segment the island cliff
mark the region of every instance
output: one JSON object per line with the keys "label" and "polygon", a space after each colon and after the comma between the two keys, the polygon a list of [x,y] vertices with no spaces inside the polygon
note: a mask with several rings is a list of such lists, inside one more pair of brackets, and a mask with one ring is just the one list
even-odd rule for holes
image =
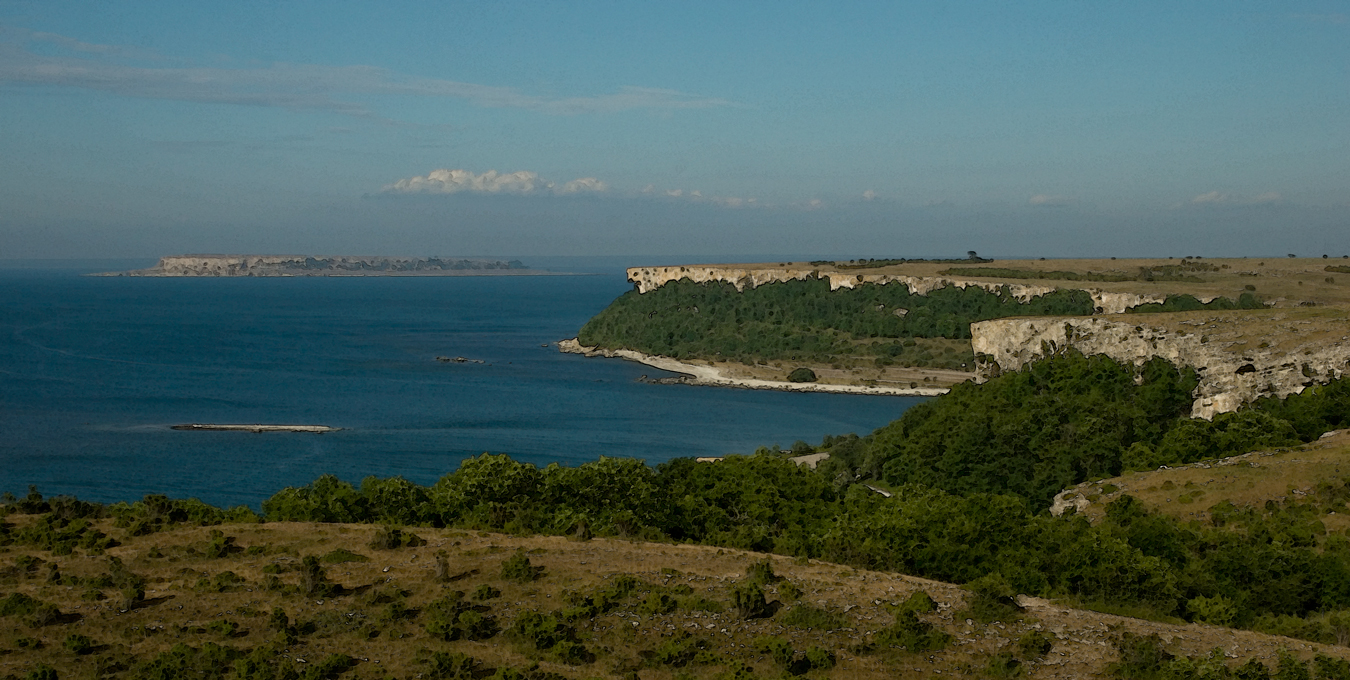
{"label": "island cliff", "polygon": [[109,275],[175,277],[226,276],[432,276],[524,274],[538,274],[542,272],[528,268],[518,260],[509,261],[470,259],[389,257],[385,256],[340,256],[318,257],[298,255],[182,255],[163,257],[154,268],[117,273]]}

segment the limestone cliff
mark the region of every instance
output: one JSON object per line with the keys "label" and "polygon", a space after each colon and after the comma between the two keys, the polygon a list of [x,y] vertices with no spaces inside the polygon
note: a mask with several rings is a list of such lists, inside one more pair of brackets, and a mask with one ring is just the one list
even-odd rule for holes
{"label": "limestone cliff", "polygon": [[[634,267],[627,270],[629,280],[636,285],[639,293],[646,293],[672,281],[687,279],[696,283],[713,281],[730,283],[740,290],[770,283],[811,278],[828,279],[831,290],[854,287],[859,285],[899,283],[908,287],[911,293],[921,295],[949,286],[965,289],[972,286],[995,292],[1006,288],[1010,295],[1022,302],[1056,291],[1060,287],[1052,285],[1033,285],[941,276],[913,276],[893,274],[861,274],[786,267],[782,268],[763,267],[747,268],[712,266],[666,266],[662,267]],[[1144,294],[1113,292],[1081,286],[1072,287],[1085,290],[1091,295],[1098,313],[1120,313],[1131,307],[1147,303],[1162,303],[1166,294]]]}
{"label": "limestone cliff", "polygon": [[[1350,341],[1316,332],[1319,325],[1329,325],[1330,333],[1338,332],[1335,319],[1302,319],[1295,313],[1280,312],[1267,314],[1154,315],[1112,319],[1096,317],[1008,318],[971,324],[972,346],[977,358],[977,383],[1072,347],[1086,355],[1103,354],[1119,362],[1141,365],[1153,357],[1162,357],[1177,365],[1194,367],[1201,378],[1191,414],[1208,419],[1219,413],[1234,411],[1243,404],[1264,396],[1282,397],[1302,391],[1308,385],[1327,382],[1350,370]],[[1279,341],[1250,342],[1252,334]]]}

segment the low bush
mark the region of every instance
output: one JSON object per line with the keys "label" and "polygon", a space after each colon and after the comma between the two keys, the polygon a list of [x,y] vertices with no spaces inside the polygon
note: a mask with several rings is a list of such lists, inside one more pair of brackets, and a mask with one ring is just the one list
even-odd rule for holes
{"label": "low bush", "polygon": [[325,564],[337,564],[353,562],[368,562],[370,558],[343,548],[339,548],[327,553],[320,558],[320,561]]}
{"label": "low bush", "polygon": [[508,632],[511,637],[531,645],[537,650],[551,653],[561,662],[574,665],[593,661],[595,656],[578,641],[575,629],[558,616],[536,612],[523,612]]}
{"label": "low bush", "polygon": [[820,630],[836,630],[848,626],[845,617],[841,614],[807,604],[802,603],[794,606],[782,617],[781,622],[786,625],[802,628]]}
{"label": "low bush", "polygon": [[902,608],[896,612],[893,624],[876,632],[872,639],[873,644],[884,647],[899,648],[912,653],[941,650],[951,642],[952,637],[929,623],[920,619],[913,609]]}
{"label": "low bush", "polygon": [[422,615],[426,622],[425,629],[429,635],[438,639],[449,641],[462,639],[473,640],[484,640],[492,637],[500,630],[488,607],[471,605],[464,601],[463,591],[456,591],[427,604]]}
{"label": "low bush", "polygon": [[98,645],[92,638],[78,633],[69,633],[63,641],[63,647],[74,654],[81,655],[85,655],[91,653]]}
{"label": "low bush", "polygon": [[540,578],[545,568],[532,565],[528,557],[523,551],[519,551],[502,562],[501,569],[501,577],[507,580],[521,582],[529,582]]}
{"label": "low bush", "polygon": [[744,619],[761,618],[769,615],[770,611],[762,589],[757,583],[747,582],[735,585],[731,592],[733,605],[736,609],[739,616]]}

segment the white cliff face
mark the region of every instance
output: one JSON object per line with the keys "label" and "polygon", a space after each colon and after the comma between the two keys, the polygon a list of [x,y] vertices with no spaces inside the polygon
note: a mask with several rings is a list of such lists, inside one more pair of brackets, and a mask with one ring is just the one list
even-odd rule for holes
{"label": "white cliff face", "polygon": [[526,270],[521,263],[482,260],[375,256],[335,256],[315,257],[300,255],[184,255],[162,257],[156,267],[122,273],[131,276],[186,277],[219,276],[267,276],[394,275],[455,275],[478,272],[498,273],[509,271],[517,274]]}
{"label": "white cliff face", "polygon": [[[639,293],[646,293],[672,281],[687,279],[695,283],[714,282],[729,282],[740,291],[769,283],[816,278],[829,280],[831,291],[860,285],[900,283],[908,287],[911,294],[924,295],[950,285],[959,288],[976,287],[997,293],[1006,287],[1013,297],[1023,303],[1058,290],[1059,286],[1016,284],[938,276],[909,276],[889,274],[856,274],[845,272],[822,272],[812,269],[774,268],[736,268],[708,266],[670,266],[666,267],[637,267],[627,269],[628,280],[637,285]],[[1085,287],[1072,286],[1090,293],[1098,314],[1120,313],[1131,307],[1147,303],[1162,303],[1166,295],[1109,292]]]}
{"label": "white cliff face", "polygon": [[977,382],[983,382],[1003,371],[1014,371],[1034,361],[1073,348],[1086,355],[1103,354],[1119,362],[1140,366],[1153,357],[1162,357],[1179,366],[1195,367],[1200,378],[1191,415],[1211,419],[1219,413],[1235,411],[1244,404],[1265,396],[1282,397],[1302,391],[1305,386],[1338,378],[1350,367],[1350,343],[1243,350],[1235,352],[1230,349],[1231,343],[1210,340],[1200,332],[1176,332],[1139,323],[1097,318],[1063,317],[1001,319],[971,324],[972,346],[977,358]]}
{"label": "white cliff face", "polygon": [[293,262],[304,262],[305,256],[189,256],[173,256],[161,258],[156,268],[159,276],[242,276],[251,271],[255,272],[280,269]]}

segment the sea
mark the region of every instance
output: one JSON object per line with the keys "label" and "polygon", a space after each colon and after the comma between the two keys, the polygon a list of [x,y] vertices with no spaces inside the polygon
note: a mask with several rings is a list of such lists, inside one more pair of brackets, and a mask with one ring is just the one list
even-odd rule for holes
{"label": "sea", "polygon": [[[559,353],[556,345],[631,286],[618,259],[555,258],[525,264],[561,273],[555,276],[270,278],[156,278],[84,276],[93,271],[150,266],[153,262],[0,262],[0,490],[23,495],[32,484],[44,495],[70,495],[97,502],[133,501],[151,493],[254,508],[283,487],[304,485],[327,473],[356,484],[368,476],[398,476],[429,485],[470,457],[492,451],[537,465],[577,465],[603,456],[640,458],[652,466],[675,457],[719,456],[848,433],[865,434],[892,421],[922,398],[780,392],[642,382],[672,375],[634,362]],[[177,431],[170,426],[188,423],[251,423],[325,425],[342,429],[322,434]],[[463,363],[437,361],[440,356],[466,358]]]}

